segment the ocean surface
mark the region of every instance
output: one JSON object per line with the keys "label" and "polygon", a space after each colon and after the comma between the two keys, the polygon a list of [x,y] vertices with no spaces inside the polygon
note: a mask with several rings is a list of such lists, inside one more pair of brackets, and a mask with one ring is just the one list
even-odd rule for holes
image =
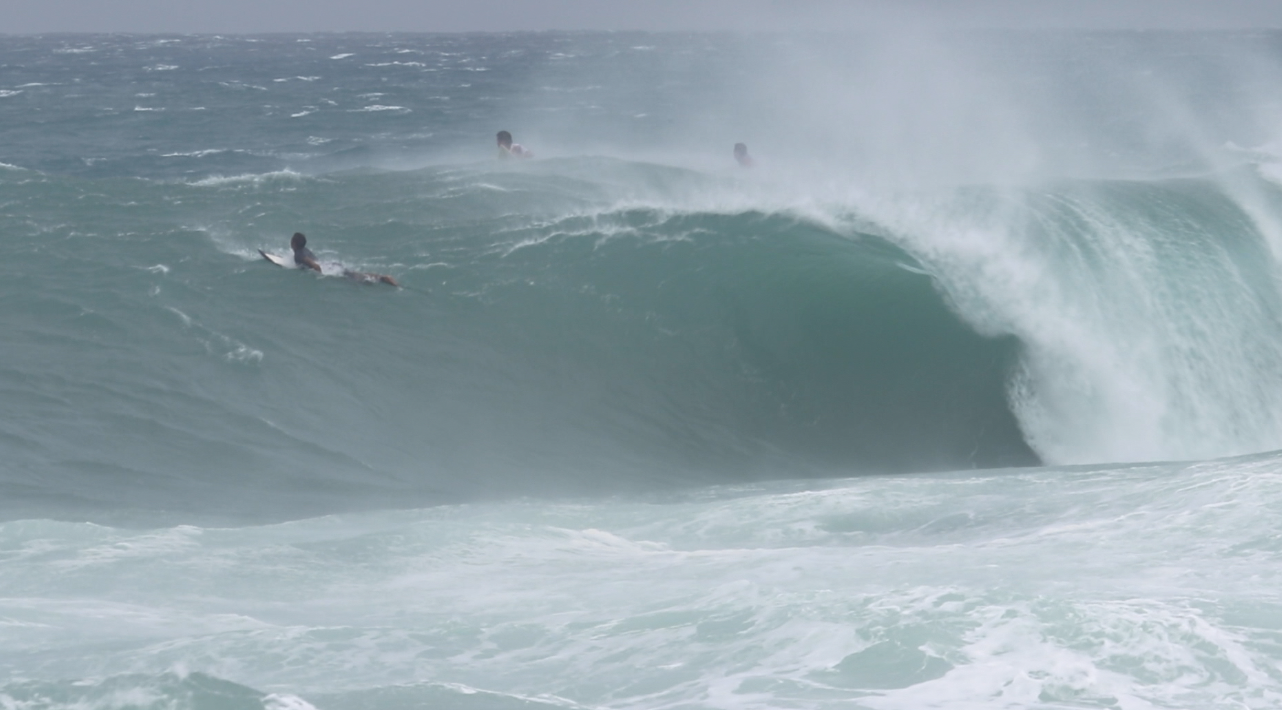
{"label": "ocean surface", "polygon": [[[554,33],[500,35],[0,36],[0,710],[578,710],[1265,709],[1282,705],[1282,33],[979,33],[935,36],[905,32],[885,36]],[[288,256],[293,232],[305,232],[324,272],[274,267],[257,250]],[[499,159],[496,131],[507,130],[536,157]],[[344,278],[346,269],[392,275],[401,288]],[[746,142],[756,167],[736,166],[734,143]]]}

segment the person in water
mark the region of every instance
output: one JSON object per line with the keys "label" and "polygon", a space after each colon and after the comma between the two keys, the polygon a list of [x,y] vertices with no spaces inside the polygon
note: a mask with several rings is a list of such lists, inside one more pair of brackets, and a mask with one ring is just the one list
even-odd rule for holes
{"label": "person in water", "polygon": [[[321,266],[313,253],[306,246],[306,236],[300,232],[296,232],[291,239],[291,246],[294,256],[294,263],[299,266],[306,267],[318,272],[322,272]],[[344,268],[342,273],[345,277],[369,283],[380,282],[399,287],[399,283],[392,277],[387,275],[353,271]]]}
{"label": "person in water", "polygon": [[291,239],[291,247],[293,251],[294,263],[298,266],[305,266],[319,272],[323,271],[311,250],[306,247],[306,238],[304,234],[300,232],[295,232]]}
{"label": "person in water", "polygon": [[749,156],[747,146],[743,143],[735,143],[733,150],[734,156],[740,167],[750,168],[755,166],[755,162],[751,156]]}
{"label": "person in water", "polygon": [[514,143],[512,136],[508,131],[504,130],[497,133],[497,143],[499,150],[499,157],[504,159],[509,157],[528,158],[533,158],[533,153],[518,143]]}

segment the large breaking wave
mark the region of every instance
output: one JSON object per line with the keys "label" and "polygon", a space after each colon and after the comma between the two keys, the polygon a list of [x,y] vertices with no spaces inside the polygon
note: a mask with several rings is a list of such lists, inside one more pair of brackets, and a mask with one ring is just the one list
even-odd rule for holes
{"label": "large breaking wave", "polygon": [[[1220,456],[1279,446],[1279,310],[1266,218],[1239,195],[1272,196],[1271,186],[1243,172],[1224,179],[1060,182],[1031,188],[964,187],[930,192],[798,192],[767,180],[584,157],[510,169],[454,166],[405,172],[285,173],[186,182],[66,178],[13,170],[1,176],[13,198],[0,217],[12,239],[2,292],[14,324],[3,382],[10,414],[3,434],[12,445],[8,501],[26,510],[41,500],[52,509],[157,509],[272,517],[347,508],[533,494],[594,494],[779,477]],[[257,247],[284,251],[287,234],[306,228],[323,260],[393,273],[410,288],[397,291],[279,270],[256,258]]]}

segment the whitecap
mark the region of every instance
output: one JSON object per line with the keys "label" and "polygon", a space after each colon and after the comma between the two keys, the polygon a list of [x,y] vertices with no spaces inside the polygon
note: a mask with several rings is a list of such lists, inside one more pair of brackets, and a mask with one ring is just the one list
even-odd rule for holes
{"label": "whitecap", "polygon": [[256,183],[274,179],[299,179],[303,177],[300,173],[288,169],[269,173],[251,174],[245,174],[233,176],[212,176],[187,183],[191,185],[204,187],[213,186],[220,186],[239,183]]}
{"label": "whitecap", "polygon": [[192,325],[192,321],[191,317],[176,308],[172,307],[167,307],[167,311],[168,310],[174,313],[179,316],[182,320],[184,325],[189,327]]}
{"label": "whitecap", "polygon": [[5,98],[17,95],[23,93],[23,91],[19,89],[20,90],[0,90],[0,98]]}
{"label": "whitecap", "polygon": [[352,53],[345,53],[336,55],[330,57],[330,59],[335,60],[339,60],[354,56],[356,55]]}
{"label": "whitecap", "polygon": [[412,111],[406,107],[398,106],[373,105],[353,110],[353,112],[377,112],[394,111],[407,113]]}
{"label": "whitecap", "polygon": [[290,114],[290,118],[297,118],[309,115],[317,111],[314,109],[308,109],[297,113]]}
{"label": "whitecap", "polygon": [[231,351],[225,353],[224,359],[230,362],[239,362],[243,363],[256,362],[261,362],[264,357],[264,353],[260,350],[254,349],[240,343],[236,343],[228,338],[222,336],[224,340],[235,346]]}
{"label": "whitecap", "polygon": [[179,152],[164,154],[160,157],[204,157],[204,156],[229,152],[227,149],[208,149],[190,152]]}
{"label": "whitecap", "polygon": [[265,696],[262,700],[264,710],[316,710],[315,706],[296,696],[287,694],[270,694]]}

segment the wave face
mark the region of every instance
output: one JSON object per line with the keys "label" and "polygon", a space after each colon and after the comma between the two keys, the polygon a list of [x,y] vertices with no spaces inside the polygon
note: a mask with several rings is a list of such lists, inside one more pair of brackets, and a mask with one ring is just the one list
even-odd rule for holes
{"label": "wave face", "polygon": [[[668,167],[597,158],[548,159],[517,170],[483,167],[166,181],[75,178],[8,170],[6,298],[14,322],[4,385],[10,395],[11,511],[42,501],[82,509],[178,509],[209,514],[286,516],[410,501],[427,504],[503,495],[604,493],[832,472],[877,473],[1020,465],[1202,458],[1267,450],[1279,446],[1279,311],[1270,244],[1253,217],[1223,184],[1202,178],[1147,182],[1073,181],[1034,189],[966,188],[906,195],[855,196],[848,204],[800,209],[772,203],[765,186]],[[329,276],[279,270],[257,256],[259,247],[287,253],[284,236],[305,223]],[[407,289],[354,288],[339,266],[395,274]],[[1261,194],[1275,195],[1268,182],[1238,177]]]}
{"label": "wave face", "polygon": [[[0,678],[0,708],[44,709],[578,708],[1275,707],[1282,694],[1274,629],[1282,407],[1282,108],[1278,34],[1043,33],[865,38],[551,33],[533,35],[189,37],[0,37]],[[323,272],[278,268],[257,252],[285,253],[293,232],[306,232]],[[493,134],[506,128],[536,159],[496,160]],[[348,271],[393,275],[402,287],[363,283]],[[757,166],[737,168],[730,146],[748,143]]]}
{"label": "wave face", "polygon": [[[5,385],[13,403],[42,412],[30,429],[12,432],[22,454],[14,461],[45,495],[75,495],[115,506],[168,507],[217,481],[199,504],[244,512],[247,501],[297,497],[301,482],[327,481],[335,495],[439,502],[487,494],[655,490],[676,484],[740,481],[796,470],[905,471],[1034,463],[1005,399],[1005,386],[1019,349],[1015,339],[982,337],[957,317],[915,259],[886,239],[776,211],[705,211],[616,203],[601,180],[656,183],[666,190],[734,188],[681,170],[595,159],[545,162],[527,172],[456,168],[306,177],[290,175],[183,183],[9,175],[10,184],[28,196],[10,210],[37,224],[9,264],[10,309],[22,317]],[[257,256],[257,247],[283,251],[283,235],[305,221],[321,259],[396,274],[407,290],[357,288],[347,280],[279,270]],[[43,225],[63,218],[69,200],[85,216],[51,255]]]}

